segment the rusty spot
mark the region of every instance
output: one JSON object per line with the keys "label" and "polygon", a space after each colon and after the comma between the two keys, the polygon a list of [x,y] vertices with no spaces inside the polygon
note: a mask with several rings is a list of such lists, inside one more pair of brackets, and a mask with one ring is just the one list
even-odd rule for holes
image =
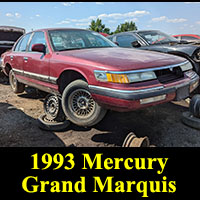
{"label": "rusty spot", "polygon": [[139,138],[132,132],[128,134],[124,141],[122,145],[122,147],[148,147],[150,146],[150,142],[148,137],[147,136]]}

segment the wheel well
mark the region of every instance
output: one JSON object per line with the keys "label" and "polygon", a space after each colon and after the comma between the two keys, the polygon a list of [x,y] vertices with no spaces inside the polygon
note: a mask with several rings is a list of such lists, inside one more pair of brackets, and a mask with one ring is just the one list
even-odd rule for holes
{"label": "wheel well", "polygon": [[87,82],[86,78],[80,73],[76,71],[70,70],[69,70],[62,72],[62,73],[58,79],[57,81],[59,92],[62,94],[66,86],[72,82],[78,79],[79,79],[83,80]]}
{"label": "wheel well", "polygon": [[180,52],[169,52],[167,53],[172,54],[178,56],[183,57],[189,60],[191,60],[188,55],[185,54]]}
{"label": "wheel well", "polygon": [[11,69],[12,69],[11,65],[7,63],[5,67],[5,71],[8,76]]}

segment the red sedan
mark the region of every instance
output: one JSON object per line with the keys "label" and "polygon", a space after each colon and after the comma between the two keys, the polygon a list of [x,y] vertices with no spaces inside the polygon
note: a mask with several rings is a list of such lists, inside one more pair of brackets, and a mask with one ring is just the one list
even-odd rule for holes
{"label": "red sedan", "polygon": [[[24,86],[28,85],[60,96],[64,113],[69,120],[78,125],[83,126],[91,126],[99,122],[105,115],[107,109],[122,111],[129,111],[175,100],[180,100],[186,98],[198,85],[199,81],[199,77],[192,69],[192,65],[186,59],[172,55],[162,53],[133,49],[125,49],[119,47],[106,38],[95,32],[78,29],[44,29],[28,33],[19,39],[14,46],[11,51],[4,53],[2,57],[2,67],[5,74],[9,75],[10,84],[15,93],[20,93],[24,91]],[[53,107],[49,110],[54,110],[54,104],[49,104]]]}

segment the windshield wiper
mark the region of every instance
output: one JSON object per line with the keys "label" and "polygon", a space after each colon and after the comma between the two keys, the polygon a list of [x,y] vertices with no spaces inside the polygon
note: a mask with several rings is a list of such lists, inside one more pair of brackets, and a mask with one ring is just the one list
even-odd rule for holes
{"label": "windshield wiper", "polygon": [[95,46],[93,47],[87,47],[90,48],[111,48],[115,46]]}
{"label": "windshield wiper", "polygon": [[64,51],[76,50],[80,50],[84,48],[67,48],[65,49],[58,50],[59,52]]}
{"label": "windshield wiper", "polygon": [[71,48],[58,50],[60,53],[60,51],[64,51],[77,50],[87,49],[98,48],[112,48],[112,46],[95,46],[97,47],[93,46],[95,47],[90,47],[76,48]]}

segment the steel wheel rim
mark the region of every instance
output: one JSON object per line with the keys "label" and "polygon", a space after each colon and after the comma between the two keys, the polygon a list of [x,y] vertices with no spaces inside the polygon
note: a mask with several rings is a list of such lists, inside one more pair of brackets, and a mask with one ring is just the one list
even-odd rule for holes
{"label": "steel wheel rim", "polygon": [[49,117],[49,115],[52,117],[56,117],[58,113],[59,109],[59,103],[57,98],[56,97],[53,97],[49,98],[45,104],[45,109],[46,113]]}
{"label": "steel wheel rim", "polygon": [[92,97],[90,93],[86,90],[82,89],[78,89],[76,90],[70,94],[69,99],[69,105],[68,105],[70,110],[74,115],[75,116],[82,119],[85,119],[89,117],[94,113],[95,109],[95,102]]}

